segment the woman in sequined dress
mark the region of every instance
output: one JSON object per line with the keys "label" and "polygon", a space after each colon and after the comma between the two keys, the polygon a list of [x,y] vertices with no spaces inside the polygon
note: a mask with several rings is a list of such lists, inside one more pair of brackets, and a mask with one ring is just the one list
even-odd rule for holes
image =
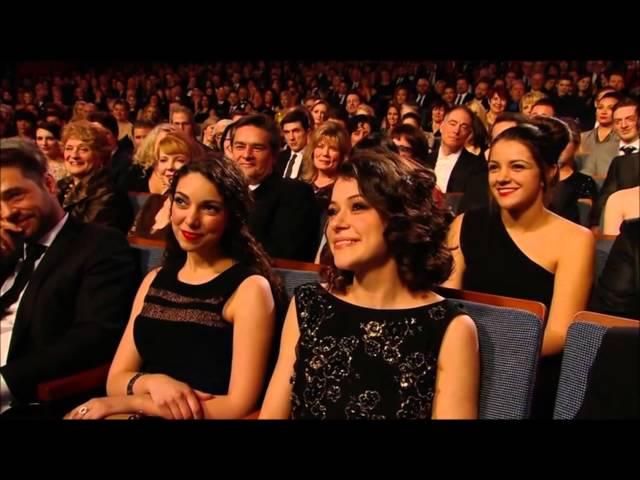
{"label": "woman in sequined dress", "polygon": [[286,318],[278,361],[259,418],[328,419],[382,419],[477,418],[479,357],[476,325],[460,308],[434,293],[431,288],[446,279],[452,267],[452,257],[444,245],[450,219],[446,212],[428,200],[435,185],[435,175],[425,168],[407,165],[397,154],[389,151],[360,150],[348,161],[342,164],[334,187],[328,212],[327,236],[330,248],[324,260],[323,284],[313,283],[298,287]]}

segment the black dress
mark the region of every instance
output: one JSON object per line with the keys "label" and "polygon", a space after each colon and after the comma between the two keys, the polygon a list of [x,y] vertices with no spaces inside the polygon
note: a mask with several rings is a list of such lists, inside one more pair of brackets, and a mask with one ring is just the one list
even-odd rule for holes
{"label": "black dress", "polygon": [[445,300],[428,305],[406,309],[373,309],[359,306],[340,300],[315,282],[298,287],[295,294],[300,334],[296,352],[297,358],[294,366],[291,418],[296,419],[430,419],[435,388],[438,355],[444,334],[451,320],[463,312],[460,307]]}
{"label": "black dress", "polygon": [[177,279],[178,268],[162,267],[150,286],[141,312],[136,318],[134,326],[134,341],[142,360],[142,371],[150,373],[163,373],[194,388],[212,394],[227,394],[231,372],[232,354],[233,325],[222,318],[223,307],[242,281],[255,272],[241,264],[235,264],[210,281],[199,285],[186,284]]}
{"label": "black dress", "polygon": [[584,198],[591,199],[594,205],[598,200],[598,191],[597,186],[593,178],[580,172],[574,171],[570,176],[559,182],[555,185],[549,207],[551,211],[575,223],[580,224],[578,200]]}
{"label": "black dress", "polygon": [[[461,226],[460,243],[466,266],[463,281],[463,289],[493,294],[537,301],[545,304],[549,313],[553,294],[555,275],[531,260],[519,249],[509,235],[503,223],[498,210],[493,211],[487,208],[466,212]],[[561,355],[541,357],[532,406],[532,418],[551,418],[561,363]]]}
{"label": "black dress", "polygon": [[464,289],[543,302],[549,310],[552,299],[555,275],[529,259],[517,246],[510,237],[497,210],[490,212],[489,208],[467,211],[463,218],[460,235],[460,245],[466,265],[463,281]]}

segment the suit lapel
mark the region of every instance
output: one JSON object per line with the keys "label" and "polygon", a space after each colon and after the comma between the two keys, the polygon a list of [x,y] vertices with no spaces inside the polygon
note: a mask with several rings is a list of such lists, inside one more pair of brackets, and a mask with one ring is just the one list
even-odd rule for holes
{"label": "suit lapel", "polygon": [[465,171],[467,166],[466,155],[466,151],[463,146],[462,151],[451,172],[447,186],[447,192],[456,191],[461,191],[464,185],[463,183]]}
{"label": "suit lapel", "polygon": [[27,330],[33,317],[33,312],[41,286],[48,276],[50,272],[69,256],[70,246],[76,236],[78,235],[81,225],[78,221],[69,216],[64,226],[46,252],[42,260],[32,275],[18,307],[13,331],[9,349],[9,358],[24,334]]}

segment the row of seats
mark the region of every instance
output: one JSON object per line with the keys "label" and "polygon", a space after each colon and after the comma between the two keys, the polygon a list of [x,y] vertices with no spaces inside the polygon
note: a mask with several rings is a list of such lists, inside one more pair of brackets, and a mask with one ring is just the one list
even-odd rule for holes
{"label": "row of seats", "polygon": [[[479,410],[479,419],[525,419],[529,417],[546,315],[546,307],[538,302],[467,291],[452,290],[442,288],[439,293],[462,304],[476,323],[479,337],[481,368]],[[611,326],[630,326],[638,329],[640,322],[588,312],[581,312],[576,316],[568,334],[554,416],[559,419],[574,418],[582,403],[586,389],[588,374],[604,335]],[[39,392],[41,401],[50,401],[105,384],[108,365],[85,373],[41,385]],[[298,285],[318,280],[319,265],[281,260],[275,260],[274,268],[283,280],[287,294],[291,297]],[[130,244],[139,251],[142,272],[148,271],[161,263],[164,247],[163,242],[130,237]]]}

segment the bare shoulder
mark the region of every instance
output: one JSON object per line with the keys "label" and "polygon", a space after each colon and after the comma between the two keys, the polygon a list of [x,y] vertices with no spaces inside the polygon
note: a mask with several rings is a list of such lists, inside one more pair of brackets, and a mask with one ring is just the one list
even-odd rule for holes
{"label": "bare shoulder", "polygon": [[156,267],[149,271],[145,276],[141,284],[140,289],[145,288],[146,291],[158,274],[162,267]]}
{"label": "bare shoulder", "polygon": [[563,253],[570,255],[575,254],[582,255],[585,250],[593,250],[595,247],[595,240],[593,234],[589,229],[557,215],[552,213],[552,218],[550,224],[550,233],[554,242],[558,245]]}
{"label": "bare shoulder", "polygon": [[465,214],[463,213],[454,218],[454,219],[450,226],[448,235],[449,241],[449,246],[453,246],[452,243],[455,242],[459,242],[461,228]]}
{"label": "bare shoulder", "polygon": [[443,338],[440,359],[448,358],[450,359],[452,355],[460,359],[473,352],[477,352],[479,345],[479,339],[476,325],[472,318],[466,314],[460,314],[451,320],[446,330]]}
{"label": "bare shoulder", "polygon": [[271,288],[269,283],[267,279],[263,276],[258,274],[254,274],[249,276],[241,282],[236,291],[237,294],[241,296],[251,296],[268,294],[271,295]]}
{"label": "bare shoulder", "polygon": [[[563,235],[563,237],[557,237],[562,239],[586,242],[593,238],[592,232],[587,228],[560,216],[552,213],[551,216],[550,227],[554,235]],[[571,242],[562,242],[566,244]]]}
{"label": "bare shoulder", "polygon": [[455,217],[452,223],[450,228],[459,230],[461,227],[465,214],[466,213],[461,213]]}
{"label": "bare shoulder", "polygon": [[225,319],[232,321],[236,315],[249,311],[269,311],[274,308],[275,301],[268,281],[263,275],[255,274],[244,279],[238,286],[225,305],[223,315]]}
{"label": "bare shoulder", "polygon": [[637,204],[638,195],[640,191],[640,185],[635,187],[629,188],[619,190],[610,195],[608,200],[607,205],[612,204],[625,204],[628,202],[636,202]]}
{"label": "bare shoulder", "polygon": [[471,340],[477,337],[477,331],[476,324],[470,316],[466,314],[461,314],[453,318],[447,328],[447,336],[454,336],[458,338],[465,338],[463,339]]}

